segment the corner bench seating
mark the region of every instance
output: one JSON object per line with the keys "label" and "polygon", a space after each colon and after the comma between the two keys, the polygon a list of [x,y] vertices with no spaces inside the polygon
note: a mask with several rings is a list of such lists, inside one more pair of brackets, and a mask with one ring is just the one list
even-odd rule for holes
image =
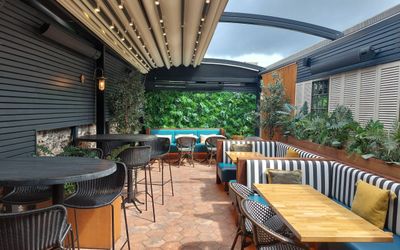
{"label": "corner bench seating", "polygon": [[321,158],[320,156],[310,153],[289,145],[281,142],[273,141],[265,141],[267,140],[259,141],[233,140],[220,140],[217,144],[217,151],[216,160],[217,164],[216,171],[216,182],[219,183],[223,182],[226,183],[230,181],[235,180],[241,175],[241,170],[238,171],[236,164],[232,163],[231,159],[226,155],[226,151],[229,151],[232,144],[252,144],[252,152],[256,152],[260,153],[266,157],[283,157],[286,155],[288,148],[293,148],[297,152],[298,152],[301,158]]}
{"label": "corner bench seating", "polygon": [[303,176],[302,180],[303,184],[307,184],[334,200],[346,208],[350,208],[355,194],[356,182],[360,179],[365,181],[382,189],[390,190],[396,194],[397,198],[390,201],[386,221],[385,230],[393,232],[393,242],[389,243],[322,243],[319,249],[336,250],[400,250],[400,183],[392,181],[387,179],[338,162],[317,159],[311,160],[302,160],[298,159],[292,160],[283,160],[245,160],[247,173],[247,183],[241,183],[250,187],[255,183],[268,183],[264,173],[267,168],[273,169],[290,170],[294,170],[301,169]]}
{"label": "corner bench seating", "polygon": [[146,130],[146,134],[156,135],[161,136],[168,136],[171,140],[171,144],[170,153],[177,153],[178,151],[176,144],[176,135],[194,135],[199,138],[197,139],[194,151],[196,153],[207,153],[207,148],[204,143],[201,142],[201,136],[212,135],[225,135],[224,129],[218,128],[149,128]]}

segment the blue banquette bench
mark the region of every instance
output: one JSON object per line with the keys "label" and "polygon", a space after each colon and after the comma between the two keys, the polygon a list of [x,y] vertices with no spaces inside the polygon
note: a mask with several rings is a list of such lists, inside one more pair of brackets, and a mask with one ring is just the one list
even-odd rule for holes
{"label": "blue banquette bench", "polygon": [[[394,236],[393,242],[389,243],[325,243],[321,245],[320,249],[333,250],[400,250],[400,183],[392,181],[387,179],[347,165],[333,161],[315,159],[313,160],[242,160],[246,162],[247,180],[244,184],[250,187],[255,183],[267,183],[265,171],[267,169],[295,170],[300,169],[303,175],[302,182],[311,186],[325,195],[329,197],[343,206],[350,209],[356,190],[356,182],[360,179],[365,181],[382,189],[390,190],[396,194],[397,198],[390,201],[389,208],[386,221],[385,230],[393,232]],[[242,164],[240,160],[238,164]]]}
{"label": "blue banquette bench", "polygon": [[218,128],[148,128],[146,130],[146,134],[150,134],[158,136],[168,136],[171,141],[171,148],[169,152],[174,153],[178,152],[176,145],[176,135],[194,135],[198,137],[194,152],[197,153],[203,152],[207,152],[207,149],[204,143],[205,142],[201,142],[201,137],[209,135],[225,135],[224,129]]}
{"label": "blue banquette bench", "polygon": [[286,154],[289,147],[293,148],[294,150],[298,152],[301,158],[320,158],[320,156],[310,153],[284,143],[275,141],[257,141],[235,140],[222,140],[217,143],[216,168],[216,182],[219,183],[223,182],[226,183],[230,181],[235,180],[242,174],[237,172],[237,166],[233,163],[226,154],[226,151],[230,151],[231,145],[236,144],[252,144],[252,152],[258,152],[267,157],[284,157]]}

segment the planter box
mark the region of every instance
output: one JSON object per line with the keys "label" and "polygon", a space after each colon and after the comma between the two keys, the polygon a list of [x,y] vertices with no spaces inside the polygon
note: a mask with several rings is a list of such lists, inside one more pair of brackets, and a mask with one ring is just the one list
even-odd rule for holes
{"label": "planter box", "polygon": [[[106,206],[101,208],[89,209],[76,209],[79,235],[80,248],[93,248],[112,249],[112,219],[111,206]],[[121,205],[122,199],[118,198],[113,202],[114,208],[114,218],[115,240],[116,242],[119,239],[121,231]],[[68,208],[68,221],[71,225],[74,233],[74,237],[76,237],[75,225],[74,220],[74,209]]]}
{"label": "planter box", "polygon": [[360,155],[354,154],[349,154],[343,149],[338,149],[314,143],[309,141],[298,140],[295,138],[290,136],[282,141],[291,144],[304,150],[325,157],[345,164],[351,166],[379,175],[398,182],[400,181],[400,167],[395,165],[388,164],[381,160],[373,158],[367,160],[363,159]]}

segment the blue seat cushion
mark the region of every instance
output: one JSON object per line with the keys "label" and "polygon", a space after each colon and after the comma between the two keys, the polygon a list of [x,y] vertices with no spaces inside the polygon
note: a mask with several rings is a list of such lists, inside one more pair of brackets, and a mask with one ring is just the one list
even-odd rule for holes
{"label": "blue seat cushion", "polygon": [[266,200],[259,195],[258,194],[255,194],[251,195],[247,198],[250,200],[252,200],[260,203],[266,206],[270,206],[269,205]]}
{"label": "blue seat cushion", "polygon": [[236,164],[232,163],[223,163],[221,162],[217,164],[218,168],[223,169],[227,168],[236,169]]}
{"label": "blue seat cushion", "polygon": [[326,243],[321,246],[321,249],[332,250],[399,250],[400,248],[400,236],[398,235],[393,235],[393,242],[385,243],[332,243]]}
{"label": "blue seat cushion", "polygon": [[218,163],[217,172],[219,177],[222,182],[228,182],[236,179],[236,165],[231,163]]}

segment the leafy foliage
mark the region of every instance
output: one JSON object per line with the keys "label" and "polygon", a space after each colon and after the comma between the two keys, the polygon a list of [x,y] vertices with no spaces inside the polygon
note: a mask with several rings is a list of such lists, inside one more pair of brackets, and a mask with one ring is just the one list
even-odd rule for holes
{"label": "leafy foliage", "polygon": [[291,108],[288,103],[289,101],[284,90],[282,80],[278,74],[274,72],[273,77],[273,83],[269,83],[263,86],[263,95],[261,98],[260,110],[261,122],[261,127],[267,130],[270,141],[274,136],[276,129],[285,125],[290,117],[291,115]]}
{"label": "leafy foliage", "polygon": [[69,145],[63,148],[63,152],[57,155],[59,156],[78,157],[99,158],[96,152],[85,148],[82,148]]}
{"label": "leafy foliage", "polygon": [[370,121],[363,126],[353,120],[352,112],[346,106],[339,106],[330,114],[323,116],[317,116],[313,114],[308,114],[304,105],[292,119],[287,128],[287,133],[292,135],[299,140],[308,140],[320,144],[338,148],[346,148],[347,152],[361,155],[365,159],[373,157],[386,161],[387,163],[400,165],[400,123],[396,122],[392,130],[387,131],[382,123],[378,121]]}
{"label": "leafy foliage", "polygon": [[142,126],[141,119],[144,115],[144,111],[145,95],[144,86],[141,80],[141,75],[137,73],[129,79],[127,79],[117,82],[114,86],[112,91],[108,92],[108,99],[112,120],[116,125],[117,132],[122,133],[133,133],[141,129]]}
{"label": "leafy foliage", "polygon": [[227,136],[230,137],[235,134],[245,135],[243,136],[253,135],[256,125],[256,96],[252,94],[242,93],[221,92],[207,93],[180,92],[176,91],[150,91],[146,93],[145,122],[145,126],[151,128],[224,128]]}

